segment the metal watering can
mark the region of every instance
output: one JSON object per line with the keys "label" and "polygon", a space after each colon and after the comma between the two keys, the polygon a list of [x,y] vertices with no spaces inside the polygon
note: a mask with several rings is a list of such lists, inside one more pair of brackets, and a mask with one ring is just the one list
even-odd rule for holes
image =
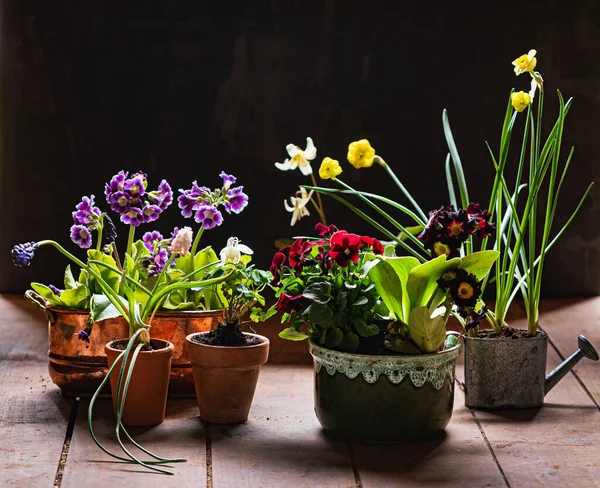
{"label": "metal watering can", "polygon": [[494,339],[463,336],[465,347],[465,405],[470,408],[501,409],[539,408],[543,405],[545,396],[583,357],[596,361],[600,358],[598,353],[589,341],[581,334],[578,338],[578,349],[549,374],[545,376],[548,342],[548,336],[544,334],[525,339],[499,338]]}

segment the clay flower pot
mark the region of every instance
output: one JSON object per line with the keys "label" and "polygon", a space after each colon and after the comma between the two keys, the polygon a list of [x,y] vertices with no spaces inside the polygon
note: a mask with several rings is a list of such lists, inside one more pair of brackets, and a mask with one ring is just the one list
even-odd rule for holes
{"label": "clay flower pot", "polygon": [[206,345],[192,341],[192,337],[200,334],[191,334],[186,337],[187,358],[191,361],[198,404],[201,418],[207,422],[220,424],[239,423],[247,420],[257,384],[260,368],[268,359],[269,347],[269,341],[266,337],[254,334],[245,333],[244,335],[257,337],[262,341],[257,345],[230,347]]}
{"label": "clay flower pot", "polygon": [[[151,343],[154,350],[140,352],[137,358],[127,393],[122,419],[123,424],[133,426],[149,426],[159,424],[164,421],[171,364],[174,346],[171,342],[159,339],[151,339]],[[128,338],[109,342],[105,347],[109,369],[122,351],[112,346],[119,345],[127,346]],[[119,364],[110,376],[110,382],[114,408],[116,413],[116,395],[120,366]],[[133,355],[130,353],[127,368]]]}

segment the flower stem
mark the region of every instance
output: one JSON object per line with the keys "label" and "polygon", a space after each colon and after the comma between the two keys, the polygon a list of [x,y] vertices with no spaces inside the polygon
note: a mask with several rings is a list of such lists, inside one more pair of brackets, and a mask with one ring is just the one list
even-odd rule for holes
{"label": "flower stem", "polygon": [[135,233],[135,226],[131,225],[130,226],[128,237],[128,241],[127,244],[126,253],[131,256],[132,254],[132,250]]}
{"label": "flower stem", "polygon": [[[311,200],[315,206],[323,224],[323,225],[327,225],[327,223],[324,211],[322,200],[319,192],[317,195],[318,207],[312,199],[311,197]],[[316,180],[316,179],[313,173],[310,174],[313,184],[313,186],[317,187],[318,186]]]}
{"label": "flower stem", "polygon": [[408,191],[401,182],[388,164],[378,155],[375,156],[375,161],[386,170],[388,174],[407,198],[414,207],[419,214],[422,219],[426,222],[429,221],[427,217]]}
{"label": "flower stem", "polygon": [[205,228],[201,227],[200,228],[196,234],[190,252],[188,272],[190,273],[194,271],[194,261],[198,246],[202,235],[203,235],[204,229]]}

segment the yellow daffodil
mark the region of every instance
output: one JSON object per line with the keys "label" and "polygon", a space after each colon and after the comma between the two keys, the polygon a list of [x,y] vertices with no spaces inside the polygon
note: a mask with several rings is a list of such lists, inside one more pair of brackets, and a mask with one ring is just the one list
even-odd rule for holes
{"label": "yellow daffodil", "polygon": [[532,73],[537,64],[537,60],[535,56],[537,51],[532,49],[528,53],[521,56],[511,63],[515,66],[514,71],[517,76],[523,73],[528,72]]}
{"label": "yellow daffodil", "polygon": [[349,145],[347,157],[349,162],[357,169],[371,167],[373,163],[375,154],[375,149],[372,147],[367,139],[361,139],[361,140],[353,142]]}
{"label": "yellow daffodil", "polygon": [[286,149],[290,157],[282,163],[275,163],[275,166],[279,169],[283,171],[293,170],[297,168],[306,176],[310,175],[313,173],[310,161],[316,158],[317,151],[311,138],[307,136],[307,145],[305,150],[303,150],[299,147],[293,144],[287,144]]}
{"label": "yellow daffodil", "polygon": [[519,92],[515,92],[511,94],[511,102],[514,108],[518,112],[522,112],[531,102],[531,98],[530,94],[521,91]]}
{"label": "yellow daffodil", "polygon": [[323,179],[330,179],[335,180],[337,176],[343,172],[343,171],[338,161],[333,159],[329,157],[325,157],[323,160],[319,169],[319,176]]}
{"label": "yellow daffodil", "polygon": [[290,204],[284,199],[284,206],[287,211],[292,213],[292,218],[290,224],[292,227],[299,220],[303,217],[311,215],[306,207],[312,196],[313,192],[307,193],[306,189],[302,188],[294,194],[296,195],[290,198]]}

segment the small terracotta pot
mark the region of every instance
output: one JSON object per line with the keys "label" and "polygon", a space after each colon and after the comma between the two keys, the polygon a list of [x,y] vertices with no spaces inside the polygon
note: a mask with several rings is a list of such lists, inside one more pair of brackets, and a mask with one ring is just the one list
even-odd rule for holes
{"label": "small terracotta pot", "polygon": [[[159,424],[164,421],[172,355],[175,347],[171,342],[159,339],[150,339],[154,351],[141,351],[137,357],[128,390],[122,417],[122,424],[136,426],[149,426]],[[128,338],[109,342],[105,347],[109,369],[123,350],[112,347],[118,344],[127,345]],[[116,415],[116,394],[120,369],[120,363],[111,374],[110,379],[114,410]],[[133,352],[132,348],[127,365],[128,369]],[[124,375],[128,374],[126,369]]]}
{"label": "small terracotta pot", "polygon": [[248,346],[230,347],[215,346],[202,344],[192,341],[192,336],[201,335],[193,333],[186,337],[187,358],[191,361],[197,399],[201,418],[209,423],[225,424],[245,422],[248,417],[258,379],[260,368],[268,359],[269,347],[269,341],[266,337],[255,334],[244,333],[248,336],[257,337],[261,340],[260,344]]}

